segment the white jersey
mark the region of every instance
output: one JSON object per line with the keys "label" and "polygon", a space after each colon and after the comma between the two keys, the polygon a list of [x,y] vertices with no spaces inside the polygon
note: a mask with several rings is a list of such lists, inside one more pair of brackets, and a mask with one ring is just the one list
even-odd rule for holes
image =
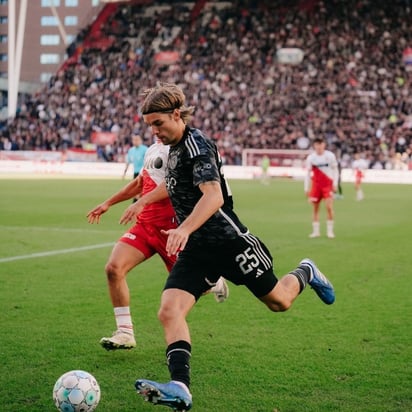
{"label": "white jersey", "polygon": [[338,165],[336,157],[331,151],[325,150],[322,155],[318,155],[315,151],[309,154],[306,160],[306,165],[307,173],[304,182],[304,188],[305,192],[309,191],[311,180],[314,184],[318,184],[322,185],[326,183],[331,183],[335,187],[337,186],[338,182],[339,175],[338,170]]}
{"label": "white jersey", "polygon": [[[165,175],[169,150],[169,146],[166,146],[161,143],[155,143],[147,149],[144,159],[144,163],[141,175],[143,180],[142,185],[142,195],[151,192],[165,180]],[[152,224],[155,222],[170,218],[176,216],[169,198],[167,198],[157,201],[145,206],[145,207],[139,216],[139,222],[147,222]]]}
{"label": "white jersey", "polygon": [[360,171],[368,169],[368,163],[365,159],[361,158],[357,159],[352,162],[352,169],[356,170],[360,170]]}

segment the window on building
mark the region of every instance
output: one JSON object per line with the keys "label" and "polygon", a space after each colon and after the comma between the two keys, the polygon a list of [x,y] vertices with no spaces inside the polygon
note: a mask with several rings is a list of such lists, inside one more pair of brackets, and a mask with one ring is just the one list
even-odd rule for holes
{"label": "window on building", "polygon": [[6,16],[0,16],[0,24],[7,24],[8,22],[8,17]]}
{"label": "window on building", "polygon": [[41,6],[44,7],[56,6],[56,7],[60,6],[60,0],[41,0]]}
{"label": "window on building", "polygon": [[56,64],[60,63],[60,58],[59,54],[48,53],[44,53],[40,55],[40,63],[43,64]]}
{"label": "window on building", "polygon": [[60,43],[60,36],[58,35],[41,35],[40,42],[41,45],[59,45]]}
{"label": "window on building", "polygon": [[68,7],[77,7],[78,5],[78,0],[65,0],[65,6]]}
{"label": "window on building", "polygon": [[68,45],[69,44],[70,44],[76,39],[76,35],[67,35],[66,37]]}
{"label": "window on building", "polygon": [[8,60],[8,56],[7,53],[0,53],[0,61],[6,61]]}
{"label": "window on building", "polygon": [[100,1],[98,0],[92,0],[92,7],[98,6]]}
{"label": "window on building", "polygon": [[65,26],[77,26],[78,22],[78,17],[76,16],[67,16],[64,18],[64,22]]}
{"label": "window on building", "polygon": [[40,82],[45,83],[47,83],[53,75],[52,73],[48,72],[42,72],[40,75]]}
{"label": "window on building", "polygon": [[0,5],[4,5],[8,4],[8,0],[0,0]]}
{"label": "window on building", "polygon": [[42,16],[41,19],[41,26],[58,26],[58,21],[56,17],[52,16]]}
{"label": "window on building", "polygon": [[7,43],[8,39],[8,36],[4,34],[1,34],[0,37],[0,43]]}

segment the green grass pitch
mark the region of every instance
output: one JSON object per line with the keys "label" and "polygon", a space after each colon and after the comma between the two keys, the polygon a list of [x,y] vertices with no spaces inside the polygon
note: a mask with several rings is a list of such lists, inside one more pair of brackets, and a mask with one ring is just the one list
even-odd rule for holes
{"label": "green grass pitch", "polygon": [[[218,305],[211,295],[203,297],[189,316],[193,344],[192,371],[193,412],[315,412],[340,411],[383,412],[412,411],[412,287],[411,251],[412,239],[412,185],[364,185],[365,200],[356,203],[353,185],[344,185],[344,199],[335,202],[335,239],[309,239],[311,209],[303,196],[303,182],[274,180],[266,186],[257,181],[231,181],[236,210],[244,223],[267,244],[273,255],[277,275],[281,276],[307,256],[313,258],[334,283],[337,299],[333,306],[324,305],[310,289],[306,289],[287,313],[271,313],[243,287],[230,286],[230,299]],[[58,377],[70,369],[83,369],[93,374],[101,385],[102,395],[97,412],[155,411],[168,410],[145,402],[133,391],[136,378],[167,381],[169,377],[165,362],[163,333],[156,316],[166,271],[160,259],[155,257],[130,273],[128,279],[132,299],[131,306],[138,346],[133,351],[107,352],[98,345],[100,338],[111,334],[115,327],[104,274],[104,265],[111,249],[111,245],[124,231],[118,220],[127,203],[113,207],[98,225],[88,225],[85,215],[89,210],[125,184],[120,180],[4,180],[0,181],[0,362],[0,408],[1,412],[53,411],[52,388]],[[322,205],[322,229],[325,234],[325,211]],[[104,245],[95,249],[79,249],[94,245]]]}

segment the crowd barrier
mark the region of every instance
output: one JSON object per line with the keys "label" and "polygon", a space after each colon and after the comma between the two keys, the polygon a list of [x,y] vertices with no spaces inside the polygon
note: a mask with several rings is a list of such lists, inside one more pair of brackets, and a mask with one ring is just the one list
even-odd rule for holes
{"label": "crowd barrier", "polygon": [[[57,161],[51,160],[47,161],[25,160],[20,161],[6,160],[0,160],[0,178],[6,179],[23,178],[81,178],[90,179],[99,178],[103,179],[112,178],[122,178],[125,166],[125,163],[87,162],[77,162]],[[412,170],[377,170],[369,169],[365,171],[364,183],[385,183],[412,184]],[[224,170],[225,176],[229,179],[259,179],[262,173],[260,168],[255,166],[224,166]],[[306,174],[305,168],[289,167],[269,167],[269,176],[274,177],[302,180]],[[341,178],[342,182],[354,182],[354,172],[350,169],[342,169]],[[129,167],[127,178],[132,178],[132,171]]]}

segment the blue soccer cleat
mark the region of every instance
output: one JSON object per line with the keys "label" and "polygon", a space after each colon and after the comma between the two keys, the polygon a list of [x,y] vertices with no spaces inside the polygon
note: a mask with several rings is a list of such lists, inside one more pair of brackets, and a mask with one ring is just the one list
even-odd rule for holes
{"label": "blue soccer cleat", "polygon": [[165,384],[143,379],[136,380],[135,386],[137,391],[145,400],[154,404],[167,406],[171,408],[175,411],[189,411],[192,406],[192,396],[187,388],[183,383],[175,381],[171,381]]}
{"label": "blue soccer cleat", "polygon": [[333,286],[323,273],[321,272],[313,261],[308,258],[304,258],[299,264],[309,267],[311,276],[308,283],[314,290],[322,301],[327,304],[333,304],[335,300],[335,294]]}

